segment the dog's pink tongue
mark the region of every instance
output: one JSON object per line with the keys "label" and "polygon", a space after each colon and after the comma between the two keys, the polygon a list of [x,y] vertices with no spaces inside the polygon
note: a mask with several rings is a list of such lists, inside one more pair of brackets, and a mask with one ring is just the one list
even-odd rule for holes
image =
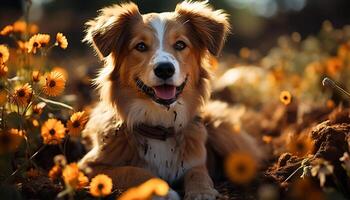
{"label": "dog's pink tongue", "polygon": [[175,86],[167,85],[161,85],[163,86],[158,86],[154,87],[154,90],[157,97],[163,99],[167,100],[170,99],[175,98],[176,92],[176,88]]}

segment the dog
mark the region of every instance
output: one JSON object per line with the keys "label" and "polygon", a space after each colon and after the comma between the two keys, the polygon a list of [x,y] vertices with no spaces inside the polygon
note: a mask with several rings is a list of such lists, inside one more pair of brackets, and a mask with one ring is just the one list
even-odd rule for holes
{"label": "dog", "polygon": [[[87,23],[87,33],[84,40],[90,44],[104,63],[103,67],[95,80],[100,100],[91,113],[90,118],[82,134],[89,151],[78,164],[91,178],[100,172],[111,177],[115,188],[128,188],[139,184],[153,177],[159,177],[165,180],[172,186],[179,182],[183,183],[184,199],[215,199],[219,195],[208,172],[207,163],[215,159],[208,158],[209,150],[223,158],[233,151],[248,151],[260,159],[260,151],[252,137],[243,133],[235,134],[230,119],[234,114],[226,104],[219,102],[209,102],[210,90],[210,59],[219,55],[230,28],[227,14],[221,10],[215,10],[206,2],[197,2],[185,1],[178,4],[173,12],[141,14],[136,4],[130,2],[103,8],[97,17]],[[178,193],[171,189],[167,199],[179,199]],[[217,172],[222,169],[210,169]]]}

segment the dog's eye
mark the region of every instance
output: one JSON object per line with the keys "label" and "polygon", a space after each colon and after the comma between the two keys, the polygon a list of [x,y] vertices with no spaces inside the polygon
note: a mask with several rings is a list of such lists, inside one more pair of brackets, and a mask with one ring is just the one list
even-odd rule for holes
{"label": "dog's eye", "polygon": [[148,50],[148,49],[147,45],[143,42],[139,42],[141,43],[138,43],[135,47],[136,50],[140,52],[144,52]]}
{"label": "dog's eye", "polygon": [[179,51],[180,51],[186,48],[188,46],[184,43],[186,42],[180,41],[178,41],[173,45],[174,49],[175,49]]}

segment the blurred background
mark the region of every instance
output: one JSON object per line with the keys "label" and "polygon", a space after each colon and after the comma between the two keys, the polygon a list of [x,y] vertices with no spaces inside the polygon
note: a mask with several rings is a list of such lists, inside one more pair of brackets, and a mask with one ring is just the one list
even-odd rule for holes
{"label": "blurred background", "polygon": [[[263,51],[266,51],[275,45],[276,39],[279,35],[295,32],[299,32],[303,38],[311,34],[315,34],[320,30],[323,20],[330,20],[335,27],[341,27],[350,22],[350,1],[346,0],[242,0],[214,0],[208,2],[218,9],[224,9],[230,14],[230,18],[233,29],[233,33],[228,40],[226,47],[227,51],[238,52],[242,47],[255,48]],[[32,0],[33,4],[30,14],[30,21],[38,24],[41,28],[40,32],[55,33],[59,31],[65,33],[68,37],[70,44],[69,51],[73,51],[78,54],[85,54],[88,46],[81,43],[84,33],[84,23],[88,20],[96,16],[96,11],[104,7],[122,1],[112,0],[100,0],[96,1],[88,0]],[[23,0],[2,0],[0,11],[0,27],[13,22],[22,16],[24,7]],[[180,0],[155,1],[153,0],[133,0],[139,6],[141,13],[172,11]]]}
{"label": "blurred background", "polygon": [[[345,25],[350,24],[350,1],[345,0],[231,0],[217,0],[209,2],[216,8],[226,10],[230,15],[230,19],[233,29],[232,33],[229,37],[220,60],[220,66],[225,61],[221,74],[233,66],[244,64],[261,66],[264,56],[274,61],[276,55],[267,56],[276,47],[286,46],[286,38],[279,37],[286,35],[296,42],[304,40],[311,35],[318,35],[323,28],[333,29],[346,27]],[[69,76],[68,91],[75,91],[84,98],[76,98],[84,104],[90,103],[92,99],[90,89],[90,79],[96,74],[97,68],[101,66],[91,49],[81,41],[84,36],[84,23],[97,15],[97,10],[120,1],[104,0],[93,1],[81,0],[32,0],[32,4],[29,14],[29,21],[36,24],[40,27],[39,32],[53,35],[60,31],[67,36],[69,43],[68,50],[51,52],[51,67],[58,66],[65,68],[69,73],[75,76]],[[0,28],[23,18],[25,6],[25,0],[2,0],[0,11]],[[141,13],[170,11],[174,10],[178,0],[157,1],[151,0],[135,0],[139,7]],[[299,68],[305,69],[306,64],[318,59],[304,61],[302,68],[297,58]],[[317,41],[313,40],[307,44],[315,45],[326,40],[324,38]],[[327,53],[335,54],[336,50],[334,46],[326,49]],[[0,37],[0,43],[7,42],[6,38]],[[275,64],[268,64],[267,68],[276,68]],[[299,52],[299,48],[294,48],[293,53]],[[279,60],[286,54],[278,55]],[[332,35],[331,40],[338,36]],[[287,60],[294,62],[295,58]],[[300,69],[299,74],[304,73]],[[302,56],[309,56],[304,53]]]}

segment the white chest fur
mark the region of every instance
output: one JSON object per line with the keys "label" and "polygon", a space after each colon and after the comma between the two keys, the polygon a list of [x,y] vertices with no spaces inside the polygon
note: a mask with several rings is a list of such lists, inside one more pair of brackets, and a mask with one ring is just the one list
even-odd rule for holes
{"label": "white chest fur", "polygon": [[147,138],[143,140],[142,150],[140,147],[140,152],[141,157],[145,160],[147,164],[147,168],[153,173],[163,179],[171,183],[176,180],[183,176],[186,171],[186,163],[184,163],[183,156],[181,151],[176,142],[174,138],[169,138],[165,141]]}

